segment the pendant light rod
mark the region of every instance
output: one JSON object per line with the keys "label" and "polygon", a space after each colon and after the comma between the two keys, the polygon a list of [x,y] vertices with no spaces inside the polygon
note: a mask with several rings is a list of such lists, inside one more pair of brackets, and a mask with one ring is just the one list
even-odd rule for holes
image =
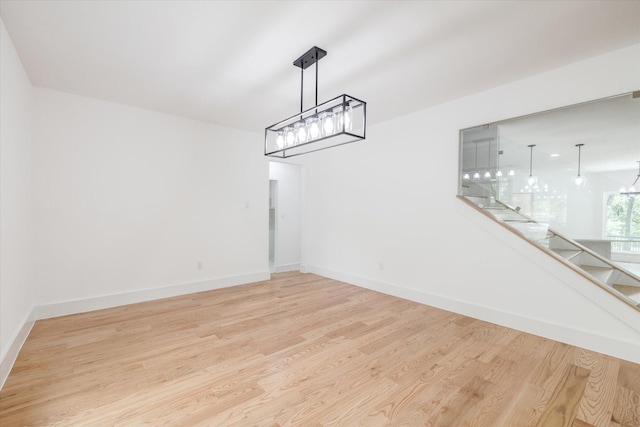
{"label": "pendant light rod", "polygon": [[578,147],[579,151],[578,158],[578,176],[581,176],[581,148],[586,144],[580,143],[582,144],[577,144],[574,146]]}
{"label": "pendant light rod", "polygon": [[537,177],[533,175],[533,167],[532,169],[533,161],[533,147],[537,146],[533,144],[532,144],[527,146],[530,148],[530,174],[527,180],[528,185],[532,190],[536,190],[537,189],[537,185],[538,179]]}
{"label": "pendant light rod", "polygon": [[293,62],[293,65],[301,69],[301,89],[300,112],[303,113],[304,74],[304,70],[310,66],[315,64],[315,105],[318,105],[318,64],[320,59],[327,55],[326,51],[318,47],[314,46]]}
{"label": "pendant light rod", "polygon": [[577,175],[574,179],[574,182],[577,187],[581,187],[585,186],[586,180],[586,178],[581,175],[581,151],[582,147],[586,144],[580,143],[582,144],[577,144],[574,146],[578,147],[578,171]]}
{"label": "pendant light rod", "polygon": [[478,141],[475,141],[475,168],[477,172],[478,166],[477,167],[478,158]]}
{"label": "pendant light rod", "polygon": [[491,177],[491,148],[492,140],[488,138],[488,156],[487,169],[484,174],[484,178],[486,179],[490,179]]}

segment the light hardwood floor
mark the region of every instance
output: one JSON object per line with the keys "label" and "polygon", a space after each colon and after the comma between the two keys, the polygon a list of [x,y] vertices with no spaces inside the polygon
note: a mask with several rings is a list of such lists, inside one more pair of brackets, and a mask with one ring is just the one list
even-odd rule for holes
{"label": "light hardwood floor", "polygon": [[310,426],[573,426],[640,426],[640,365],[309,274],[280,273],[269,281],[36,322],[0,395],[0,423],[2,427],[36,425],[109,426],[113,425]]}

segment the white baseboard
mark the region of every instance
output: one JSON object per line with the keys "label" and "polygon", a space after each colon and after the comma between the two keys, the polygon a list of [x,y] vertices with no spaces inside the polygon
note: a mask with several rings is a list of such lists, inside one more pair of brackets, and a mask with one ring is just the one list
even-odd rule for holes
{"label": "white baseboard", "polygon": [[131,292],[107,295],[84,299],[60,302],[37,306],[34,311],[36,320],[92,311],[165,298],[245,284],[270,279],[270,273],[266,271],[257,273],[216,278],[209,280],[135,291]]}
{"label": "white baseboard", "polygon": [[0,388],[1,390],[16,360],[18,355],[28,336],[35,322],[34,308],[32,308],[26,317],[21,328],[16,335],[10,342],[11,343],[5,353],[0,360]]}
{"label": "white baseboard", "polygon": [[413,301],[488,322],[590,350],[640,364],[640,354],[637,343],[623,341],[596,334],[589,331],[576,329],[525,316],[450,298],[443,296],[381,282],[314,266],[304,265],[304,271],[397,297]]}
{"label": "white baseboard", "polygon": [[297,263],[295,264],[279,265],[274,267],[274,272],[277,273],[293,271],[299,271],[300,269],[300,265],[301,264]]}

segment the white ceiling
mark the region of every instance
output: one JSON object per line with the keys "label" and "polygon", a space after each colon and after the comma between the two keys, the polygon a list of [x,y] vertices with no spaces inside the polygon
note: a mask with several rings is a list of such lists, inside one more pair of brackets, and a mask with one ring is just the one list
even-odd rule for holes
{"label": "white ceiling", "polygon": [[[524,153],[525,158],[529,156],[528,144],[536,144],[536,154],[547,158],[548,168],[555,169],[560,164],[569,164],[571,168],[577,168],[578,150],[574,144],[583,144],[581,158],[582,169],[591,172],[605,172],[623,170],[636,170],[640,159],[640,100],[629,95],[625,95],[581,104],[549,111],[524,117],[507,120],[499,124],[500,140],[506,144],[516,144]],[[552,154],[556,157],[549,159]]]}
{"label": "white ceiling", "polygon": [[[329,51],[319,64],[319,102],[346,93],[368,102],[368,123],[375,123],[593,56],[640,42],[640,1],[233,1],[24,1],[0,0],[0,14],[33,84],[39,86],[258,132],[299,111],[300,71],[291,62],[314,45]],[[313,83],[312,67],[305,74],[305,81]]]}
{"label": "white ceiling", "polygon": [[[529,167],[529,160],[532,155],[537,170],[559,171],[564,170],[577,171],[578,150],[575,144],[583,144],[581,156],[581,168],[584,173],[603,173],[625,171],[634,172],[620,176],[635,177],[640,159],[640,98],[633,98],[631,93],[509,119],[494,123],[490,126],[481,126],[468,129],[464,131],[463,169],[471,170],[484,167],[488,164],[492,151],[495,162],[498,140],[501,152],[500,164],[519,167],[525,169]],[[530,151],[529,144],[535,144],[534,150]]]}

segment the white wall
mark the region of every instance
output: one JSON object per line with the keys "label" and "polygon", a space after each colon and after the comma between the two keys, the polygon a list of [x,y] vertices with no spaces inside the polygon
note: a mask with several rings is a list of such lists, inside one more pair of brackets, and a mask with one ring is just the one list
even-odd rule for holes
{"label": "white wall", "polygon": [[301,224],[302,190],[303,171],[301,166],[297,165],[278,162],[269,162],[270,179],[278,181],[276,217],[275,256],[275,271],[299,270],[301,259]]}
{"label": "white wall", "polygon": [[3,23],[0,20],[0,218],[0,388],[3,383],[32,324],[33,292],[32,270],[34,266],[31,254],[32,234],[31,230],[32,196],[31,169],[31,85]]}
{"label": "white wall", "polygon": [[34,87],[34,122],[36,210],[35,216],[38,318],[127,303],[268,278],[268,163],[262,154],[260,135],[145,110]]}
{"label": "white wall", "polygon": [[567,214],[568,218],[566,230],[557,230],[560,232],[572,237],[574,239],[602,239],[604,231],[603,229],[604,221],[603,214],[606,207],[602,204],[605,200],[603,194],[607,191],[614,191],[619,189],[606,184],[603,179],[596,174],[590,174],[587,179],[588,185],[582,188],[578,188],[569,186],[567,205]]}
{"label": "white wall", "polygon": [[[555,231],[575,239],[602,239],[604,235],[604,214],[605,210],[603,194],[610,191],[617,191],[621,185],[609,179],[606,175],[597,173],[587,173],[583,174],[587,179],[587,186],[578,189],[567,177],[567,171],[561,167],[556,171],[546,171],[544,182],[552,189],[567,196],[566,203],[566,218],[560,215],[561,221],[552,216],[549,227]],[[539,192],[537,196],[544,196],[545,192]]]}
{"label": "white wall", "polygon": [[370,127],[365,141],[313,154],[301,159],[305,167],[305,201],[303,209],[303,269],[401,296],[584,347],[640,362],[640,323],[636,311],[502,228],[457,199],[458,137],[460,129],[629,91],[640,89],[640,45],[636,45]]}

